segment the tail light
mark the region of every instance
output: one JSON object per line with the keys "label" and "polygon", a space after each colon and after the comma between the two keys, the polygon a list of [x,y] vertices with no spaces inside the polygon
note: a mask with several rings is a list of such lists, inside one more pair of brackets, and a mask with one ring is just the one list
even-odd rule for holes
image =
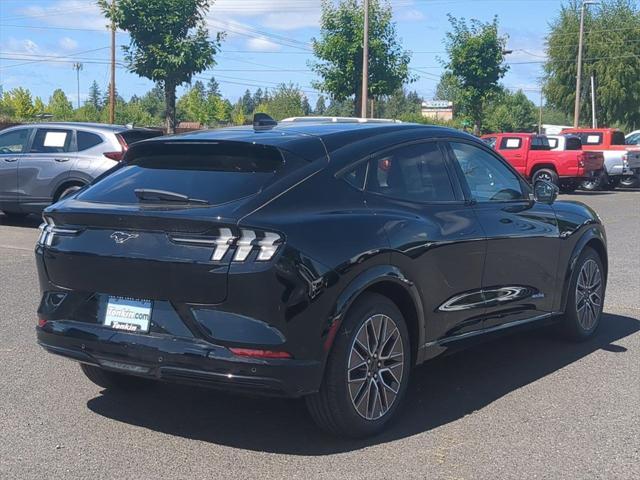
{"label": "tail light", "polygon": [[117,151],[119,152],[104,152],[103,155],[108,158],[112,160],[118,161],[122,161],[125,152],[121,151]]}
{"label": "tail light", "polygon": [[284,359],[289,359],[293,356],[289,353],[284,351],[264,350],[258,349],[236,348],[228,348],[234,355],[239,356],[257,358]]}
{"label": "tail light", "polygon": [[171,240],[176,243],[183,244],[205,246],[213,247],[211,260],[216,261],[223,261],[228,254],[233,256],[231,261],[235,262],[255,261],[259,262],[268,261],[273,258],[283,243],[282,237],[277,233],[261,231],[249,229],[242,229],[239,235],[234,235],[230,228],[221,228],[217,237],[202,237],[172,236]]}
{"label": "tail light", "polygon": [[37,244],[41,246],[51,246],[55,235],[76,235],[81,231],[77,229],[63,228],[56,227],[55,223],[51,217],[43,216],[44,221],[39,227],[41,232],[38,239]]}
{"label": "tail light", "polygon": [[584,153],[580,153],[578,157],[578,163],[579,167],[583,168],[585,166],[585,162],[586,154]]}
{"label": "tail light", "polygon": [[121,151],[108,152],[104,152],[103,155],[108,158],[112,160],[118,161],[122,161],[123,158],[128,148],[128,146],[126,142],[122,136],[116,133],[116,137],[119,143],[122,148]]}

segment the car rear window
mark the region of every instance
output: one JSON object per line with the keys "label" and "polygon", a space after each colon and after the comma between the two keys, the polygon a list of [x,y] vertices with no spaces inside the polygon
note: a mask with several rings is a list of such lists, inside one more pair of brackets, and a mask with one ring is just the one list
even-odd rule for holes
{"label": "car rear window", "polygon": [[103,141],[102,137],[96,134],[79,130],[77,132],[77,150],[82,151],[86,150],[102,143]]}
{"label": "car rear window", "polygon": [[537,135],[532,138],[531,146],[531,150],[549,150],[552,148],[547,137],[541,135]]}
{"label": "car rear window", "polygon": [[130,150],[126,157],[124,165],[91,186],[79,195],[79,199],[90,202],[135,204],[140,202],[134,190],[139,189],[161,190],[182,194],[194,199],[204,200],[214,206],[252,195],[257,193],[287,170],[294,167],[297,162],[288,153],[286,169],[282,152],[275,147],[233,142],[218,143],[208,142],[153,142],[148,144],[141,144]]}
{"label": "car rear window", "polygon": [[582,142],[580,138],[576,136],[566,137],[566,150],[581,150],[582,148]]}
{"label": "car rear window", "polygon": [[614,145],[625,145],[625,136],[623,132],[619,131],[615,131],[612,136],[612,140],[611,144]]}
{"label": "car rear window", "polygon": [[139,141],[160,136],[162,136],[163,132],[159,130],[147,129],[131,129],[120,132],[119,134],[128,146],[132,144]]}

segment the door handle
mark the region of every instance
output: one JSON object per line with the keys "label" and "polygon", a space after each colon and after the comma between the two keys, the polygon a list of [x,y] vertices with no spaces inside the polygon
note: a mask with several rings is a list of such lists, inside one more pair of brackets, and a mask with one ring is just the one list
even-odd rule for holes
{"label": "door handle", "polygon": [[18,161],[18,158],[13,157],[11,158],[4,158],[4,161],[7,162],[14,162]]}
{"label": "door handle", "polygon": [[53,159],[57,162],[65,162],[71,160],[67,157],[58,157]]}

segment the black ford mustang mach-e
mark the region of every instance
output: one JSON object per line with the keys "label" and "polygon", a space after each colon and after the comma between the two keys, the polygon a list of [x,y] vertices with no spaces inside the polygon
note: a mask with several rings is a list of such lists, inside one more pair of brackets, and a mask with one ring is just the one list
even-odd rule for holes
{"label": "black ford mustang mach-e", "polygon": [[497,154],[475,137],[449,129],[411,124],[325,120],[272,122],[259,119],[252,127],[204,131],[146,141],[131,146],[122,163],[84,189],[46,209],[36,253],[42,297],[38,312],[37,341],[48,351],[78,361],[90,380],[105,388],[135,388],[149,379],[193,383],[242,392],[305,397],[315,422],[336,434],[362,436],[379,432],[397,413],[413,367],[468,340],[514,327],[552,322],[568,337],[582,340],[597,330],[606,288],[607,258],[605,231],[596,213],[580,203],[555,201],[554,187],[541,181],[532,187]]}

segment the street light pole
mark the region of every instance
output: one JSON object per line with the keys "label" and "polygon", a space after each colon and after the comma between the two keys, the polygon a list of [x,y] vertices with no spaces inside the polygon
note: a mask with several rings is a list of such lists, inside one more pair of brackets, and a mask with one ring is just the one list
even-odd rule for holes
{"label": "street light pole", "polygon": [[363,47],[362,70],[362,80],[361,103],[361,118],[367,118],[368,85],[368,79],[369,35],[369,0],[363,0],[364,8],[364,30]]}
{"label": "street light pole", "polygon": [[113,18],[115,11],[115,0],[112,0],[111,5],[111,13],[112,17],[111,28],[111,76],[109,96],[109,123],[114,125],[115,121],[115,48],[116,44],[115,39],[115,31],[116,33],[115,21]]}
{"label": "street light pole", "polygon": [[578,52],[577,65],[576,88],[575,99],[574,116],[574,128],[579,127],[580,103],[581,84],[582,68],[583,38],[584,30],[584,19],[586,6],[596,4],[597,2],[590,0],[584,0],[581,7]]}

